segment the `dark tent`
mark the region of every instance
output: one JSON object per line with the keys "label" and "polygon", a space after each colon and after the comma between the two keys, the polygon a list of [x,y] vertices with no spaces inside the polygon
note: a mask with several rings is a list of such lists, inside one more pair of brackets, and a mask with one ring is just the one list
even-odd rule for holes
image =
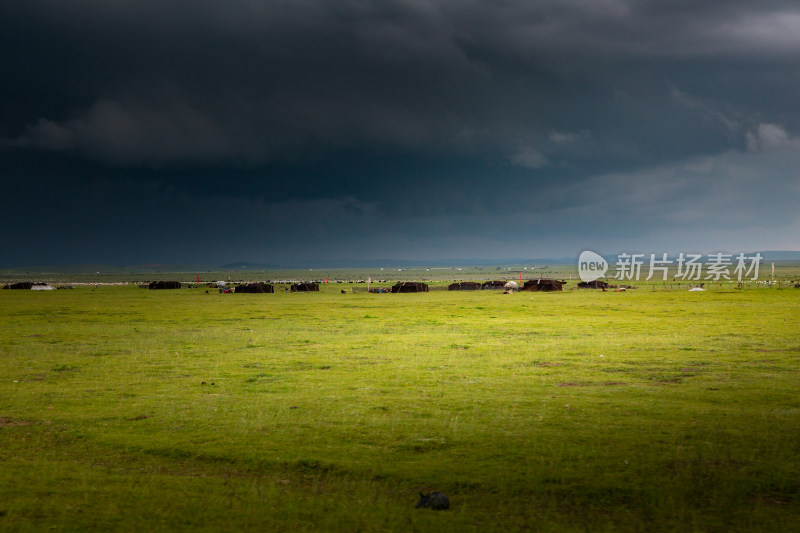
{"label": "dark tent", "polygon": [[298,283],[292,284],[291,288],[291,292],[319,292],[319,284],[312,282],[302,282]]}
{"label": "dark tent", "polygon": [[15,289],[30,290],[34,283],[30,282],[18,282],[12,284],[6,285],[5,284],[4,289]]}
{"label": "dark tent", "polygon": [[481,284],[477,282],[456,282],[448,286],[448,291],[469,290],[478,290],[481,288]]}
{"label": "dark tent", "polygon": [[495,280],[493,281],[486,281],[481,285],[481,289],[485,290],[489,289],[490,290],[500,290],[504,289],[506,281]]}
{"label": "dark tent", "polygon": [[581,282],[577,284],[577,288],[600,289],[604,289],[608,288],[608,283],[600,280],[595,280],[588,282]]}
{"label": "dark tent", "polygon": [[526,291],[562,291],[563,283],[562,281],[547,279],[538,279],[536,280],[529,280],[525,282],[521,290]]}
{"label": "dark tent", "polygon": [[399,282],[392,287],[392,293],[408,293],[425,292],[429,292],[428,286],[426,283],[418,282],[414,282],[408,281],[406,282]]}
{"label": "dark tent", "polygon": [[181,289],[181,283],[177,281],[151,281],[148,286],[149,289]]}
{"label": "dark tent", "polygon": [[273,285],[262,282],[256,282],[254,283],[249,283],[236,287],[234,291],[236,293],[274,293],[274,289]]}

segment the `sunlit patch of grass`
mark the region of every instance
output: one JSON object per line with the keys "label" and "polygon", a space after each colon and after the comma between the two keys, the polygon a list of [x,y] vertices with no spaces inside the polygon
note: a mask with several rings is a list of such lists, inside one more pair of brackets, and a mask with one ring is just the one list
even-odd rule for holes
{"label": "sunlit patch of grass", "polygon": [[[0,290],[0,315],[15,318],[0,331],[0,529],[62,529],[370,531],[659,530],[798,530],[800,400],[798,396],[800,301],[794,291],[722,291],[707,295],[646,291],[500,295],[487,291],[398,295],[338,294],[338,288],[316,294],[206,295],[201,289],[165,293],[127,288],[63,291],[42,295]],[[418,492],[446,491],[453,507],[443,512],[413,510]]]}

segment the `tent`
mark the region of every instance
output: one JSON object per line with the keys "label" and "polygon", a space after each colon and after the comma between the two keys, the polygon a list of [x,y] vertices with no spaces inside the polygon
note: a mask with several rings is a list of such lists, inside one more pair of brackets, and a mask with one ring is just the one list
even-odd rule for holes
{"label": "tent", "polygon": [[600,289],[604,289],[608,288],[608,283],[600,280],[595,280],[588,282],[581,282],[577,284],[577,288]]}
{"label": "tent", "polygon": [[504,288],[506,282],[499,280],[494,280],[492,281],[487,281],[482,284],[480,289],[487,290],[499,290]]}
{"label": "tent", "polygon": [[148,286],[149,289],[181,289],[181,283],[177,281],[151,281]]}
{"label": "tent", "polygon": [[234,291],[236,293],[274,293],[274,289],[273,285],[262,282],[256,282],[254,283],[249,283],[236,287]]}
{"label": "tent", "polygon": [[543,291],[547,292],[552,291],[563,291],[563,283],[562,281],[550,279],[538,279],[534,280],[529,280],[525,282],[521,290],[526,291]]}
{"label": "tent", "polygon": [[481,284],[477,282],[471,282],[467,281],[465,282],[456,282],[449,285],[448,288],[449,291],[468,290],[478,290],[481,288]]}
{"label": "tent", "polygon": [[10,284],[4,286],[4,290],[5,289],[30,290],[32,288],[33,284],[32,282],[19,282]]}
{"label": "tent", "polygon": [[408,293],[425,292],[429,292],[429,289],[427,283],[406,281],[407,282],[399,282],[392,287],[392,293]]}
{"label": "tent", "polygon": [[291,292],[319,292],[319,284],[312,282],[302,282],[296,283],[291,285]]}
{"label": "tent", "polygon": [[56,289],[53,286],[46,283],[36,283],[31,286],[30,290],[52,290]]}

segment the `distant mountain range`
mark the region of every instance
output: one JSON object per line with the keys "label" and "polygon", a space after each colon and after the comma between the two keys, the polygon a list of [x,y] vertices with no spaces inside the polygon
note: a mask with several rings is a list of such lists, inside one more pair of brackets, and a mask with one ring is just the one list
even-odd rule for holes
{"label": "distant mountain range", "polygon": [[[389,259],[349,260],[340,259],[301,264],[295,263],[282,265],[242,261],[215,266],[192,264],[155,263],[120,266],[101,264],[78,264],[39,266],[11,267],[1,269],[10,272],[65,273],[86,273],[91,274],[189,272],[230,272],[253,271],[340,268],[399,268],[490,266],[524,265],[535,266],[566,265],[576,264],[578,255],[574,257],[548,258],[502,258],[498,259],[476,258],[417,260]],[[760,251],[764,262],[779,261],[800,261],[800,251]],[[611,263],[617,261],[617,256],[608,254],[603,256]],[[748,257],[753,255],[757,252],[747,252]]]}
{"label": "distant mountain range", "polygon": [[[285,268],[278,265],[250,262],[233,262],[235,263],[230,263],[216,267],[216,270],[229,271],[254,271],[275,270]],[[215,270],[213,268],[206,270]]]}

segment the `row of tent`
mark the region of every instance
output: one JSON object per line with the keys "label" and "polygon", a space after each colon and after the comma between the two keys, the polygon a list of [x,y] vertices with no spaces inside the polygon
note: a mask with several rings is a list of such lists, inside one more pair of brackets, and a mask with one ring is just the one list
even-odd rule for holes
{"label": "row of tent", "polygon": [[[240,293],[274,293],[274,285],[262,282],[255,282],[237,286],[231,290],[231,292]],[[182,286],[181,282],[175,281],[153,281],[148,284],[146,288],[155,290],[166,289],[180,289]],[[293,283],[290,288],[291,292],[319,292],[319,286],[317,283],[309,282]],[[209,287],[215,287],[221,289],[227,289],[225,282],[218,282],[215,284],[208,284]]]}
{"label": "row of tent", "polygon": [[[508,289],[515,290],[519,288],[517,283],[497,280],[482,282],[465,281],[453,283],[448,286],[448,291],[487,290]],[[429,292],[428,284],[421,282],[406,281],[397,283],[389,289],[384,287],[371,289],[371,292],[411,293]],[[561,291],[566,282],[552,279],[527,280],[520,290],[527,291]],[[257,282],[237,286],[231,290],[237,293],[275,293],[273,284]],[[3,289],[46,290],[53,290],[52,286],[46,283],[19,282],[13,284],[5,285]],[[314,282],[302,282],[292,284],[289,289],[292,292],[319,292],[319,284]],[[151,289],[180,289],[183,285],[177,281],[154,281],[143,287]],[[604,289],[608,287],[608,283],[598,280],[578,283],[578,288]],[[228,289],[224,282],[218,282],[207,286]]]}
{"label": "row of tent", "polygon": [[[460,282],[451,284],[447,290],[477,290],[496,289],[517,290],[520,286],[514,281],[507,282],[495,280],[482,283],[472,282]],[[544,292],[553,291],[562,291],[567,282],[563,280],[545,279],[531,279],[523,283],[521,290],[526,291],[540,291]],[[578,282],[577,287],[583,289],[600,289],[604,290],[610,286],[608,283],[601,280],[594,280],[589,282]]]}
{"label": "row of tent", "polygon": [[[256,282],[237,286],[230,291],[237,293],[274,293],[275,291],[273,284],[261,282]],[[391,288],[391,292],[395,293],[418,292],[428,292],[429,288],[427,284],[419,282],[399,282]],[[314,282],[301,282],[292,284],[288,289],[292,292],[319,292],[319,284]],[[146,286],[150,289],[181,289],[181,283],[176,281],[153,281]],[[215,284],[207,284],[221,289],[227,289],[225,282],[218,282]]]}
{"label": "row of tent", "polygon": [[[448,286],[448,290],[452,291],[479,290],[492,290],[503,289],[512,291],[520,289],[519,284],[513,281],[505,282],[507,281],[494,280],[481,283],[467,281],[454,283]],[[527,291],[541,291],[545,292],[554,291],[563,291],[563,286],[567,282],[551,279],[532,279],[525,282],[520,290]]]}
{"label": "row of tent", "polygon": [[[448,286],[449,291],[463,290],[487,290],[510,289],[515,290],[519,288],[518,283],[496,280],[481,283],[467,281],[454,283]],[[370,292],[413,293],[429,292],[429,285],[422,282],[406,281],[397,283],[390,288],[379,288],[371,289]],[[527,291],[562,291],[565,281],[550,279],[533,279],[525,282],[520,290]],[[249,283],[235,287],[231,292],[242,293],[274,293],[274,285],[262,282]],[[290,288],[290,292],[319,292],[319,284],[313,282],[293,283]],[[173,289],[182,287],[179,281],[158,281],[149,283],[149,289]],[[577,285],[582,288],[605,288],[606,284],[600,281],[587,284],[583,283]],[[226,288],[224,284],[218,281],[217,285],[221,288]]]}

